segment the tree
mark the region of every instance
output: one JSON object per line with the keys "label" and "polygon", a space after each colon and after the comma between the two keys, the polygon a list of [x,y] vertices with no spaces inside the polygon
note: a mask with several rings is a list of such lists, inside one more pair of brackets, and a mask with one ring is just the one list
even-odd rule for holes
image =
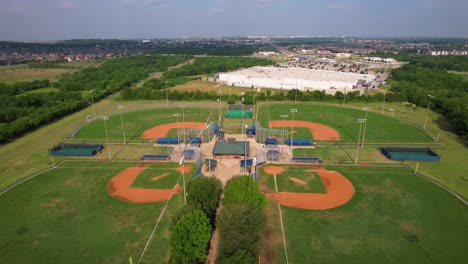
{"label": "tree", "polygon": [[260,247],[261,236],[266,226],[266,217],[261,209],[245,204],[240,203],[223,207],[217,217],[217,225],[220,236],[220,240],[218,250],[218,257],[219,263],[239,263],[237,262],[227,262],[227,259],[233,260],[241,257],[242,256],[246,257],[251,256],[258,256]]}
{"label": "tree", "polygon": [[218,206],[221,194],[221,182],[217,178],[213,177],[199,177],[189,182],[187,190],[187,205],[193,208],[201,210],[207,215],[210,220],[211,224],[214,224],[216,214],[216,210]]}
{"label": "tree", "polygon": [[224,192],[224,197],[222,201],[223,206],[227,206],[235,204],[242,204],[255,207],[256,208],[265,208],[267,201],[265,197],[259,190],[257,182],[253,180],[251,176],[236,176],[229,180],[226,185]]}
{"label": "tree", "polygon": [[236,251],[233,255],[218,259],[217,262],[219,264],[254,264],[258,263],[257,257],[246,250],[241,249]]}
{"label": "tree", "polygon": [[171,254],[171,263],[195,263],[206,260],[207,250],[211,234],[211,227],[209,223],[209,220],[201,210],[197,210],[183,216],[176,224],[172,231],[169,243]]}

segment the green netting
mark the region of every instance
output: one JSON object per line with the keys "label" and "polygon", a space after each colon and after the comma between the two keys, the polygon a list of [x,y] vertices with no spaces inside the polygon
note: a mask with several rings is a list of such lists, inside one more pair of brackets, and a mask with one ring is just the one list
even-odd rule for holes
{"label": "green netting", "polygon": [[253,115],[251,111],[249,111],[243,110],[245,111],[239,110],[228,110],[226,113],[225,117],[228,118],[252,118]]}

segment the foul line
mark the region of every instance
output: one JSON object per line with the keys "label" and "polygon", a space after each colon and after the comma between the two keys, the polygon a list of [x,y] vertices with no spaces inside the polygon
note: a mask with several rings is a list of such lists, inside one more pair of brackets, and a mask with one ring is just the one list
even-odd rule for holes
{"label": "foul line", "polygon": [[59,166],[65,161],[63,159],[60,163],[50,168],[40,172],[32,175],[21,180],[10,185],[0,192],[0,196],[12,189],[21,184],[35,177],[52,170],[57,168]]}
{"label": "foul line", "polygon": [[[280,222],[282,234],[284,249],[286,261],[287,264],[289,263],[288,260],[287,248],[286,243],[284,228],[283,224],[282,215],[281,207],[279,203],[277,204],[278,206],[279,214],[280,218]],[[276,178],[276,174],[274,174],[274,179],[276,192],[278,192],[278,188]]]}
{"label": "foul line", "polygon": [[[145,246],[139,258],[137,263],[139,264],[141,261],[150,243],[153,238],[155,232],[166,210],[169,202],[172,198],[173,195],[172,194],[169,200],[168,199],[154,227],[148,240],[147,241]],[[182,172],[181,172],[177,181],[176,184],[177,185],[182,175]],[[182,194],[185,195],[185,194],[186,193]]]}

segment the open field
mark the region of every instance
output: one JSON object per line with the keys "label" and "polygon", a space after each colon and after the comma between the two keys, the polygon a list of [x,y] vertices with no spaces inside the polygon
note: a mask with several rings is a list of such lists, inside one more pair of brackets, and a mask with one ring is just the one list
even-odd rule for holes
{"label": "open field", "polygon": [[[323,211],[303,210],[281,206],[289,259],[289,263],[308,263],[312,259],[318,263],[396,263],[462,263],[468,256],[464,246],[464,242],[468,233],[468,211],[463,203],[439,187],[412,174],[406,168],[392,167],[359,167],[327,166],[327,170],[335,170],[346,176],[352,183],[357,192],[349,203],[337,208]],[[269,223],[270,231],[267,235],[271,237],[281,237],[281,230],[278,225]],[[263,188],[272,191],[267,183],[274,176],[261,173],[260,180]],[[267,252],[268,247],[273,247],[279,254],[282,243],[276,242],[272,245],[266,245],[263,252]],[[277,254],[277,263],[286,263],[284,256]],[[275,210],[269,206],[266,210]]]}
{"label": "open field", "polygon": [[[155,126],[168,123],[177,123],[176,113],[182,115],[182,109],[178,108],[170,108],[168,109],[162,109],[128,112],[121,114],[124,121],[124,128],[126,139],[130,141],[133,140],[139,140],[143,132],[148,129]],[[77,140],[106,140],[104,121],[99,120],[80,130],[73,139]],[[108,132],[109,140],[116,141],[114,140],[123,141],[123,135],[121,117],[120,115],[109,116],[109,120],[106,122]],[[207,122],[209,117],[214,120],[217,116],[211,115],[212,111],[211,109],[205,109],[185,108],[185,121],[189,122]],[[182,117],[180,116],[178,121],[182,122]]]}
{"label": "open field", "polygon": [[[297,148],[293,149],[293,155],[300,157],[320,157],[322,161],[339,162],[354,162],[356,157],[357,147],[327,146],[318,146],[314,148]],[[359,148],[358,161],[370,162],[377,163],[381,163],[385,162],[390,163],[394,163],[398,162],[389,159],[381,153],[380,148],[371,147],[367,148]]]}
{"label": "open field", "polygon": [[24,92],[21,94],[17,96],[19,96],[27,94],[41,93],[58,92],[61,90],[57,88],[48,87],[46,88],[37,89],[33,90]]}
{"label": "open field", "polygon": [[70,73],[78,71],[78,69],[51,68],[44,69],[40,68],[34,68],[30,69],[26,67],[18,67],[10,69],[6,67],[0,67],[0,82],[12,83],[22,81],[28,81],[44,79],[48,79],[51,81],[57,80],[58,76],[65,73]]}
{"label": "open field", "polygon": [[[30,180],[0,196],[0,224],[2,228],[0,232],[0,254],[4,262],[30,263],[127,263],[130,256],[137,261],[166,202],[143,204],[130,204],[111,197],[107,192],[106,185],[113,176],[124,169],[136,165],[136,163],[82,162],[66,161],[59,167]],[[152,241],[149,255],[144,256],[148,261],[157,262],[165,257],[168,247],[168,226],[170,222],[170,216],[183,206],[182,195],[175,195],[170,202]],[[161,185],[173,187],[179,179],[179,174],[175,170],[177,163],[167,163],[160,169],[160,164],[148,165],[145,174],[158,175],[171,171],[171,175],[166,177]],[[149,188],[159,180],[149,181],[142,175],[137,177],[137,186]],[[194,173],[189,173],[187,179],[192,177]]]}
{"label": "open field", "polygon": [[[235,94],[239,95],[248,91],[252,91],[251,88],[231,86],[225,85],[220,83],[205,81],[194,80],[196,81],[191,81],[181,85],[171,88],[176,90],[183,91],[191,91],[191,92],[199,90],[199,91],[206,92],[213,91],[211,92],[219,93],[223,98],[223,95],[231,94]],[[266,89],[262,89],[262,91],[264,90]]]}
{"label": "open field", "polygon": [[[358,118],[365,118],[366,114],[364,111],[336,106],[320,104],[274,104],[274,106],[270,104],[263,104],[259,106],[258,120],[263,127],[268,127],[269,120],[281,120],[281,115],[287,114],[292,118],[289,108],[295,108],[299,110],[294,116],[294,120],[298,120],[314,122],[329,126],[335,129],[339,132],[341,141],[357,141],[359,134],[359,129],[360,125],[356,122]],[[428,143],[432,142],[431,138],[422,131],[408,123],[395,119],[383,116],[373,112],[369,112],[365,140],[369,143],[375,142],[384,143]]]}

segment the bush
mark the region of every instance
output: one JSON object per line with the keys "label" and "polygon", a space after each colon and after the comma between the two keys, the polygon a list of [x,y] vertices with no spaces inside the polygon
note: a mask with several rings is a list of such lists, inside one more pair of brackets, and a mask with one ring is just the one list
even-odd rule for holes
{"label": "bush", "polygon": [[199,177],[194,180],[190,181],[187,188],[187,203],[190,207],[201,210],[208,216],[212,225],[214,224],[216,215],[216,210],[218,206],[221,194],[221,182],[217,178],[213,177]]}
{"label": "bush", "polygon": [[172,231],[169,243],[171,252],[171,263],[195,263],[206,260],[208,244],[211,236],[211,227],[209,223],[209,220],[201,210],[197,210],[183,216],[176,224]]}
{"label": "bush", "polygon": [[242,204],[250,206],[261,209],[265,207],[267,202],[265,197],[259,190],[257,182],[253,180],[251,176],[236,176],[231,179],[227,182],[226,187],[224,191],[224,197],[222,201],[223,206],[227,206],[237,204]]}

